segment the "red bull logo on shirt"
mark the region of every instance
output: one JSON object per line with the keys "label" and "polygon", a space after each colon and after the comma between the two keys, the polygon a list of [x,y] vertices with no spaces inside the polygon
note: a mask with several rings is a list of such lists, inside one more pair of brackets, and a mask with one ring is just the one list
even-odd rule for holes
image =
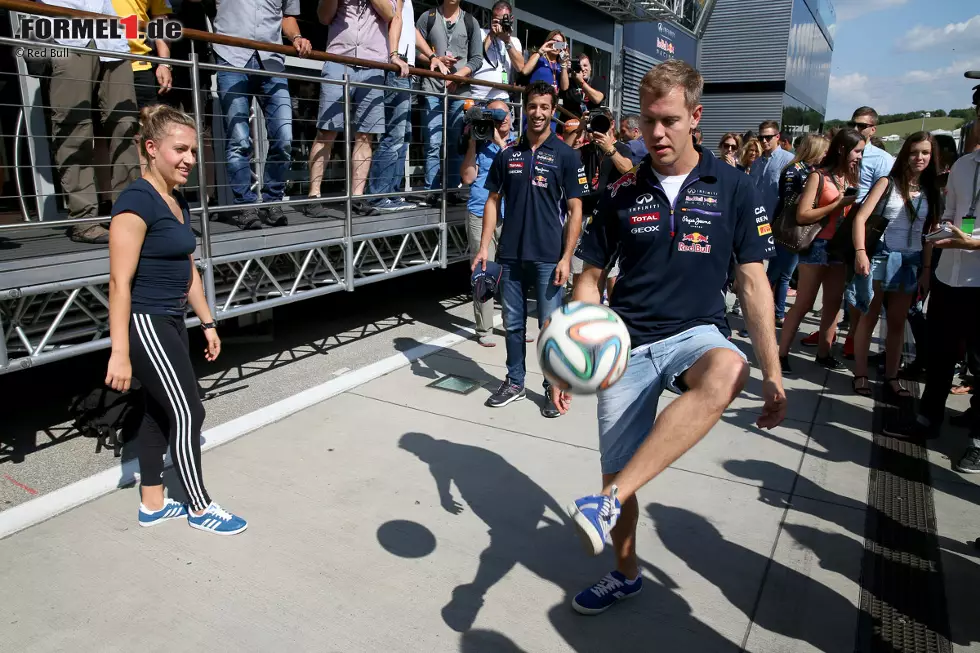
{"label": "red bull logo on shirt", "polygon": [[699,232],[694,232],[689,234],[685,233],[678,244],[678,251],[683,252],[706,254],[710,253],[711,249],[708,236]]}
{"label": "red bull logo on shirt", "polygon": [[633,185],[636,183],[636,174],[631,172],[622,177],[611,186],[611,197],[616,197],[619,190],[621,188]]}

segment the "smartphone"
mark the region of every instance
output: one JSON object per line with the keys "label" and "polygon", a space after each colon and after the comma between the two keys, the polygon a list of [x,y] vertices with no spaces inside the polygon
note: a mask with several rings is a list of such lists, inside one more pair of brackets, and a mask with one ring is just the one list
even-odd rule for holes
{"label": "smartphone", "polygon": [[933,242],[946,239],[952,237],[953,233],[949,223],[942,223],[936,230],[924,236],[924,240],[928,242]]}
{"label": "smartphone", "polygon": [[554,45],[554,49],[557,51],[561,52],[567,49],[567,43],[565,42],[555,42]]}
{"label": "smartphone", "polygon": [[858,188],[854,187],[849,187],[842,193],[846,196],[853,196],[857,195],[858,191]]}

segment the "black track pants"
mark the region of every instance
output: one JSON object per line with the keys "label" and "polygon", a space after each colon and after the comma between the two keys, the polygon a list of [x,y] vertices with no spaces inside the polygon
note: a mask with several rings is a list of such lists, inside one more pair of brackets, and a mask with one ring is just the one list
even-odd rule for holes
{"label": "black track pants", "polygon": [[140,430],[139,460],[142,486],[162,485],[165,452],[169,442],[174,467],[192,508],[201,511],[211,503],[204,485],[201,464],[201,447],[200,436],[205,413],[199,394],[197,381],[191,362],[186,328],[182,317],[160,315],[132,314],[130,326],[130,356],[134,375],[145,389],[146,411]]}

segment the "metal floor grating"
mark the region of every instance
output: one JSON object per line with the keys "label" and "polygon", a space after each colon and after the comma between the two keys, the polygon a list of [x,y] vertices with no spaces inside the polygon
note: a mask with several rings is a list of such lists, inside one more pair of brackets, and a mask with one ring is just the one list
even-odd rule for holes
{"label": "metal floor grating", "polygon": [[[880,432],[884,418],[915,418],[911,405],[901,410],[876,402],[865,535],[865,554],[862,567],[860,616],[855,650],[864,653],[951,653],[949,620],[941,564],[927,447],[922,443],[887,437]],[[913,384],[913,392],[918,398],[918,386]]]}

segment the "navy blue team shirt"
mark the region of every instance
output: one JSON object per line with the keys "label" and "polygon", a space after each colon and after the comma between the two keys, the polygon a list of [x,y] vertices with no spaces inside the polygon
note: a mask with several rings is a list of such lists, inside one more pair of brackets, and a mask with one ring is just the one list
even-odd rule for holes
{"label": "navy blue team shirt", "polygon": [[501,194],[506,200],[507,214],[498,244],[497,257],[498,261],[521,261],[555,263],[562,257],[564,221],[560,207],[562,199],[579,199],[588,186],[582,165],[576,152],[553,133],[534,152],[525,137],[515,146],[502,150],[495,158],[484,186],[488,192]]}
{"label": "navy blue team shirt", "polygon": [[196,248],[196,238],[191,228],[189,207],[181,192],[174,193],[182,212],[183,224],[179,221],[158,191],[146,179],[138,179],[120,193],[112,208],[112,217],[130,211],[144,220],[147,228],[131,290],[131,313],[184,316],[186,309],[187,297],[192,278],[191,257]]}
{"label": "navy blue team shirt", "polygon": [[577,254],[584,262],[605,269],[619,256],[620,273],[609,305],[626,322],[633,348],[665,339],[699,325],[715,325],[725,336],[731,334],[725,319],[726,306],[724,292],[731,265],[765,261],[776,253],[770,224],[761,193],[746,174],[717,160],[710,151],[699,148],[700,161],[685,181],[673,207],[651,167],[651,158],[648,154],[638,167],[608,187],[584,227]]}

